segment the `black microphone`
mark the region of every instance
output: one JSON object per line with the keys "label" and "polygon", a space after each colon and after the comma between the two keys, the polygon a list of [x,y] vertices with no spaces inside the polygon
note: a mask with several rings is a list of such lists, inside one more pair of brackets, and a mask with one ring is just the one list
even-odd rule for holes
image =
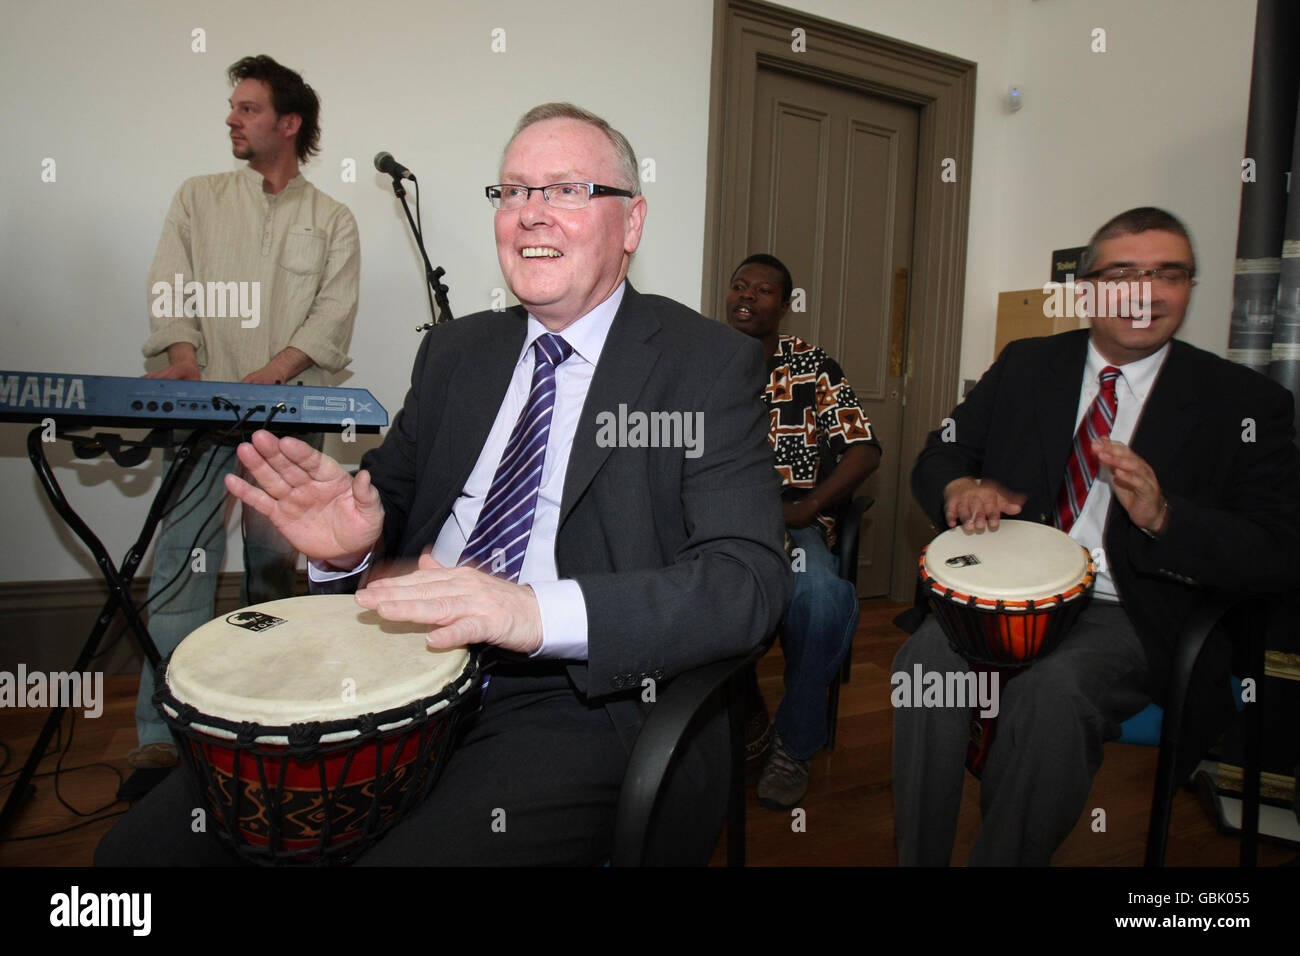
{"label": "black microphone", "polygon": [[396,161],[390,152],[382,151],[375,155],[374,162],[375,168],[382,173],[386,173],[396,179],[405,178],[415,182],[416,177],[410,170]]}

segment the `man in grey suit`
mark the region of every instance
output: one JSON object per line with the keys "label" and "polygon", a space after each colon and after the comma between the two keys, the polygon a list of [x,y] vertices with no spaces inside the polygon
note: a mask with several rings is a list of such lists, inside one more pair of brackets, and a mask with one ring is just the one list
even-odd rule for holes
{"label": "man in grey suit", "polygon": [[[663,683],[691,667],[752,649],[777,624],[791,591],[779,498],[760,393],[765,367],[757,343],[668,299],[638,294],[625,280],[647,213],[631,146],[601,119],[568,104],[547,104],[525,114],[504,154],[499,185],[489,187],[500,265],[520,308],[478,314],[433,329],[419,349],[409,393],[382,446],[365,457],[356,476],[304,443],[259,432],[238,454],[260,487],[228,479],[230,491],[265,515],[313,561],[312,578],[331,590],[345,588],[378,559],[418,561],[416,569],[370,582],[357,591],[357,602],[389,619],[427,623],[432,647],[492,644],[497,660],[484,698],[431,797],[364,857],[365,863],[598,863],[609,855],[618,790],[631,746]],[[705,721],[671,783],[682,823],[717,831],[725,799],[725,728],[719,714]],[[101,845],[100,862],[160,861],[130,841],[165,842],[123,822]],[[698,832],[660,862],[701,862]]]}

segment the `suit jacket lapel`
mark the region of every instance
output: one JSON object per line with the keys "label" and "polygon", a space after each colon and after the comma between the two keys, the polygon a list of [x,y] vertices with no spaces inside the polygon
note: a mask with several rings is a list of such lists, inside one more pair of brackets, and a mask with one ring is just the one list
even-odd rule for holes
{"label": "suit jacket lapel", "polygon": [[1038,385],[1029,399],[1035,401],[1040,446],[1043,450],[1049,506],[1053,503],[1063,480],[1072,444],[1081,386],[1087,355],[1087,332],[1070,337],[1041,370]]}
{"label": "suit jacket lapel", "polygon": [[1173,422],[1194,423],[1200,419],[1196,409],[1200,397],[1194,377],[1186,371],[1184,345],[1177,341],[1171,341],[1171,350],[1153,385],[1130,441],[1131,448],[1152,467],[1158,478],[1169,475],[1178,452],[1194,431],[1189,427],[1170,427]]}
{"label": "suit jacket lapel", "polygon": [[648,342],[660,328],[658,319],[629,282],[621,305],[612,323],[591,382],[576,431],[566,474],[559,521],[560,528],[607,458],[612,449],[596,444],[597,415],[603,411],[618,415],[619,405],[634,406],[661,350]]}
{"label": "suit jacket lapel", "polygon": [[470,350],[460,356],[447,384],[445,403],[439,415],[436,437],[422,470],[431,480],[420,492],[431,496],[432,505],[429,518],[410,539],[423,546],[433,541],[472,472],[502,404],[526,335],[527,325],[526,313],[519,306],[502,314],[500,320],[490,324],[488,334]]}

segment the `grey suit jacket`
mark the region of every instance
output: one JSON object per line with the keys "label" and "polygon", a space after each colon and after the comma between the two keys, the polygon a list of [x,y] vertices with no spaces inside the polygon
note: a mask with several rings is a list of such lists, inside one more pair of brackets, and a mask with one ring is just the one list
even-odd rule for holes
{"label": "grey suit jacket", "polygon": [[[666,298],[639,294],[629,284],[604,346],[579,421],[567,471],[555,549],[558,573],[581,587],[588,619],[589,660],[568,665],[569,678],[579,693],[604,703],[629,749],[650,705],[641,701],[642,679],[669,680],[682,671],[751,649],[776,627],[792,592],[777,477],[767,437],[767,416],[760,398],[765,372],[760,343]],[[475,314],[431,329],[420,347],[406,399],[381,447],[363,457],[386,509],[382,550],[389,556],[414,556],[433,542],[462,490],[497,415],[526,335],[526,312],[517,309]],[[599,447],[597,415],[627,411],[703,413],[703,445],[700,457],[687,457],[683,448]]]}

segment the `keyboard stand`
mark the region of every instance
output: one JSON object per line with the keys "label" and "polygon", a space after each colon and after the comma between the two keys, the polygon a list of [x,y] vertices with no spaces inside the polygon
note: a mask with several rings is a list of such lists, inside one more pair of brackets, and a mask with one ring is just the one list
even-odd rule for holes
{"label": "keyboard stand", "polygon": [[[180,445],[152,502],[140,534],[123,559],[119,570],[104,545],[68,502],[45,456],[45,426],[36,426],[28,433],[27,452],[45,493],[64,522],[91,551],[110,593],[74,665],[73,673],[83,673],[120,608],[150,666],[157,672],[161,657],[131,596],[132,581],[173,495],[188,468],[193,466],[195,447],[213,429],[197,428]],[[176,447],[170,428],[155,429],[139,442],[124,442],[116,435],[85,436],[68,432],[56,436],[73,442],[77,457],[88,458],[106,452],[119,464],[126,466],[142,462],[155,447]],[[5,834],[34,790],[30,783],[67,706],[52,700],[52,709],[0,813],[0,836]]]}

